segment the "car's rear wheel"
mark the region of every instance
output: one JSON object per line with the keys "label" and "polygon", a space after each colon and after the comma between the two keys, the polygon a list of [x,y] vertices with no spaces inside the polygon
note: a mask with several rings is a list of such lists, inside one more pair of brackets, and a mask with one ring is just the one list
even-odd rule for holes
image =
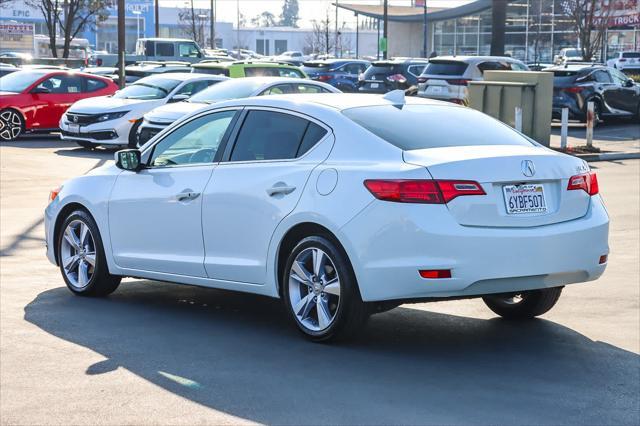
{"label": "car's rear wheel", "polygon": [[529,319],[544,314],[554,307],[558,300],[562,291],[562,287],[556,287],[554,288],[525,291],[520,293],[505,295],[495,295],[483,297],[483,301],[493,312],[506,319]]}
{"label": "car's rear wheel", "polygon": [[289,313],[300,331],[312,341],[325,341],[335,339],[346,339],[354,335],[364,324],[368,316],[367,306],[362,302],[354,274],[346,254],[331,241],[323,236],[313,236],[302,239],[294,248],[288,258],[282,279],[284,299]]}
{"label": "car's rear wheel", "polygon": [[63,222],[57,239],[58,257],[61,272],[67,286],[74,294],[85,296],[105,296],[115,291],[121,281],[120,277],[109,274],[101,238],[96,223],[88,213],[82,210],[75,210]]}
{"label": "car's rear wheel", "polygon": [[24,119],[20,113],[12,109],[5,109],[0,111],[0,140],[7,141],[12,141],[16,139],[24,132],[25,126]]}

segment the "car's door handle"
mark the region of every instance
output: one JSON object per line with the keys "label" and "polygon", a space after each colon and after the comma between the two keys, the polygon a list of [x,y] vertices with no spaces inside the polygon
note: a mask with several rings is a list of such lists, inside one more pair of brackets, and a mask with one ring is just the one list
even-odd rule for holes
{"label": "car's door handle", "polygon": [[185,191],[175,196],[176,201],[181,201],[192,200],[198,198],[201,194],[197,192]]}
{"label": "car's door handle", "polygon": [[274,196],[280,194],[286,195],[291,193],[297,188],[293,186],[288,186],[284,184],[280,185],[277,184],[272,187],[266,190],[268,195],[270,196]]}

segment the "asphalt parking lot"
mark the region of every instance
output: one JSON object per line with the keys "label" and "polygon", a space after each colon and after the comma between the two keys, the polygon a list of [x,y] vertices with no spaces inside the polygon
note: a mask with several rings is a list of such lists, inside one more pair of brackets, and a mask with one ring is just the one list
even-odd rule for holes
{"label": "asphalt parking lot", "polygon": [[517,324],[498,319],[478,300],[409,305],[373,317],[358,341],[341,345],[311,344],[300,337],[278,301],[261,297],[128,278],[109,299],[76,298],[66,289],[58,270],[47,261],[44,254],[42,216],[49,190],[67,179],[112,160],[113,151],[86,151],[52,137],[32,137],[0,145],[0,416],[2,424],[230,424],[242,423],[321,424],[640,424],[640,190],[640,160],[593,163],[611,218],[609,269],[599,281],[567,287],[557,306],[540,319]]}

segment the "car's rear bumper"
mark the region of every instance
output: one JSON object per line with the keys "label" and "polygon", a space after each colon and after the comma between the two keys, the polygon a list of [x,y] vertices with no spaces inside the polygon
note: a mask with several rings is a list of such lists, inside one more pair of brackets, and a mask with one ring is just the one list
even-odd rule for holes
{"label": "car's rear bumper", "polygon": [[[479,296],[495,293],[504,293],[552,287],[597,279],[605,271],[606,263],[600,264],[600,257],[608,254],[608,217],[600,196],[593,196],[587,213],[583,218],[550,225],[525,228],[492,228],[463,226],[457,223],[446,207],[442,205],[403,204],[375,201],[341,230],[347,241],[346,246],[357,277],[361,294],[364,301]],[[424,279],[419,274],[419,270],[449,269],[452,278],[444,279]]]}

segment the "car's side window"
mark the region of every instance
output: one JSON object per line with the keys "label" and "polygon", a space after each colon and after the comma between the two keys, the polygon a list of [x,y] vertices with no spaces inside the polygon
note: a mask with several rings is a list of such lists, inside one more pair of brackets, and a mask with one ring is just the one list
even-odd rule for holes
{"label": "car's side window", "polygon": [[231,110],[214,113],[197,118],[179,127],[158,142],[155,146],[149,162],[149,167],[163,167],[181,165],[207,164],[212,162],[236,112]]}
{"label": "car's side window", "polygon": [[80,93],[82,90],[82,78],[78,76],[68,75],[57,75],[49,78],[38,85],[38,88],[46,88],[50,93],[61,94]]}
{"label": "car's side window", "polygon": [[314,123],[310,122],[306,130],[296,156],[299,157],[303,155],[313,147],[317,143],[327,134],[327,130],[320,126]]}
{"label": "car's side window", "polygon": [[178,46],[179,52],[179,56],[184,57],[200,57],[200,53],[194,43],[179,43]]}
{"label": "car's side window", "polygon": [[278,68],[279,74],[277,74],[281,77],[302,78],[304,77],[300,71],[292,68]]}
{"label": "car's side window", "polygon": [[293,89],[294,93],[328,93],[328,91],[321,87],[309,84],[306,84],[303,83],[299,84],[295,84],[293,85]]}
{"label": "car's side window", "polygon": [[184,94],[190,96],[194,95],[200,91],[205,89],[211,85],[215,81],[196,81],[185,84],[182,88],[180,88],[176,94]]}
{"label": "car's side window", "polygon": [[425,65],[413,65],[408,67],[408,72],[417,77],[422,73],[425,67]]}
{"label": "car's side window", "polygon": [[624,86],[629,79],[628,77],[621,72],[615,69],[609,69],[609,73],[610,73],[615,83],[619,85]]}
{"label": "car's side window", "polygon": [[[253,110],[248,113],[238,134],[231,156],[230,161],[248,161],[293,159],[301,155],[317,142],[317,131],[312,130],[308,141],[304,138],[310,127],[317,126],[324,132],[323,128],[300,117],[283,113],[269,111]],[[304,144],[304,152],[302,149]]]}
{"label": "car's side window", "polygon": [[602,83],[609,83],[613,82],[611,78],[607,72],[602,70],[599,70],[594,73],[594,77],[597,82]]}
{"label": "car's side window", "polygon": [[168,43],[158,42],[160,43],[156,43],[156,52],[157,56],[165,57],[169,57],[174,56],[174,46],[172,43]]}
{"label": "car's side window", "polygon": [[265,90],[261,93],[260,92],[259,96],[270,95],[287,94],[292,93],[292,89],[290,85],[288,84],[282,84],[274,86],[273,86]]}
{"label": "car's side window", "polygon": [[273,67],[245,67],[245,77],[268,76],[280,76],[277,68]]}
{"label": "car's side window", "polygon": [[87,80],[86,78],[86,92],[92,92],[103,89],[103,88],[107,87],[107,83],[101,80],[88,78]]}

